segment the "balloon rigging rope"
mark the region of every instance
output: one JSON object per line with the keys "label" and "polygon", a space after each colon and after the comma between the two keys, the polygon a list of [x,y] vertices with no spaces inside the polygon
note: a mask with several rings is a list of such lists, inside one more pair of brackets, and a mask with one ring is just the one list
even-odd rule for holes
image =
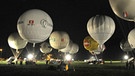
{"label": "balloon rigging rope", "polygon": [[10,48],[15,58],[18,58],[20,55],[22,51],[23,50],[19,51],[19,53],[15,52],[17,51],[15,50],[11,48]]}
{"label": "balloon rigging rope", "polygon": [[31,53],[27,50],[29,50],[26,45],[26,49],[28,53]]}

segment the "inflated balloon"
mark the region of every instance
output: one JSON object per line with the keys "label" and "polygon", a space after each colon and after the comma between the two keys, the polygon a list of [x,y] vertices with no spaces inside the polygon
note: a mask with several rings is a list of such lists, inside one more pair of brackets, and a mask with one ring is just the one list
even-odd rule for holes
{"label": "inflated balloon", "polygon": [[97,47],[99,48],[95,51],[102,52],[106,49],[106,48],[104,44],[100,46]]}
{"label": "inflated balloon", "polygon": [[49,38],[49,42],[52,48],[53,47],[55,49],[62,49],[66,47],[69,43],[70,42],[70,38],[68,34],[69,33],[67,33],[63,31],[56,31],[52,32]]}
{"label": "inflated balloon", "polygon": [[129,40],[124,40],[124,38],[120,43],[120,47],[124,52],[128,52],[133,50],[133,47],[132,49],[128,41]]}
{"label": "inflated balloon", "polygon": [[95,16],[90,18],[87,24],[87,30],[91,37],[99,43],[99,45],[101,45],[105,43],[113,34],[115,30],[115,24],[112,18],[108,16],[102,15],[97,15]]}
{"label": "inflated balloon", "polygon": [[96,41],[90,36],[86,36],[83,41],[83,45],[86,50],[91,51],[92,51],[97,49],[99,44],[96,42],[98,41]]}
{"label": "inflated balloon", "polygon": [[8,39],[8,43],[11,48],[15,49],[19,50],[17,49],[22,49],[23,48],[27,45],[27,41],[21,38],[19,34],[17,33],[13,33],[9,35]]}
{"label": "inflated balloon", "polygon": [[52,31],[53,27],[53,23],[51,18],[47,13],[42,10],[38,9],[32,9],[30,10],[29,10],[23,13],[19,18],[17,24],[17,29],[19,33],[20,36],[25,40],[26,40],[31,43],[39,43],[45,41],[50,35]]}
{"label": "inflated balloon", "polygon": [[75,43],[73,43],[70,51],[69,52],[70,54],[74,54],[78,52],[79,50],[79,46]]}
{"label": "inflated balloon", "polygon": [[103,53],[106,48],[104,44],[102,45],[97,47],[99,48],[93,51],[95,54],[100,54],[102,51]]}
{"label": "inflated balloon", "polygon": [[135,4],[135,0],[109,0],[109,3],[112,9],[115,14],[116,15],[121,18],[128,21],[135,21],[135,8],[134,10]]}
{"label": "inflated balloon", "polygon": [[73,43],[70,39],[70,41],[69,43],[65,48],[61,49],[57,49],[60,51],[66,53],[70,51]]}
{"label": "inflated balloon", "polygon": [[41,52],[46,54],[51,52],[52,50],[52,48],[49,43],[45,42],[40,45],[41,46],[40,49]]}
{"label": "inflated balloon", "polygon": [[131,47],[131,48],[135,48],[135,28],[131,30],[128,35],[128,41]]}

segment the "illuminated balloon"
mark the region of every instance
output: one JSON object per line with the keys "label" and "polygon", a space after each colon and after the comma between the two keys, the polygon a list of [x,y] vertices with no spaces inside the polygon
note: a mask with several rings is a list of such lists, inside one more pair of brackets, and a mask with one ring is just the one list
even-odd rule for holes
{"label": "illuminated balloon", "polygon": [[70,54],[74,54],[78,52],[79,50],[79,46],[75,43],[73,43],[70,51],[69,52]]}
{"label": "illuminated balloon", "polygon": [[22,39],[18,33],[13,33],[9,35],[8,39],[8,43],[11,48],[16,49],[20,49],[24,48],[27,44],[27,41]]}
{"label": "illuminated balloon", "polygon": [[19,18],[17,24],[17,29],[19,33],[20,36],[25,40],[26,40],[31,43],[39,43],[45,41],[50,35],[52,31],[53,27],[53,23],[51,18],[47,13],[42,10],[38,9],[32,9],[30,10],[29,10],[23,13]]}
{"label": "illuminated balloon", "polygon": [[115,24],[112,18],[108,16],[102,15],[97,15],[95,16],[90,18],[87,24],[87,30],[91,37],[99,43],[99,45],[101,45],[105,43],[113,34],[115,30]]}
{"label": "illuminated balloon", "polygon": [[135,0],[109,0],[109,3],[114,13],[119,17],[125,20],[130,21],[135,21],[135,8],[134,10],[135,4]]}
{"label": "illuminated balloon", "polygon": [[124,52],[128,52],[133,50],[133,47],[132,49],[128,41],[129,40],[124,40],[124,38],[120,43],[120,47]]}
{"label": "illuminated balloon", "polygon": [[98,48],[98,44],[97,41],[95,41],[92,37],[88,36],[86,36],[83,41],[83,45],[86,50],[91,51],[96,50]]}
{"label": "illuminated balloon", "polygon": [[63,49],[59,49],[59,51],[64,52],[69,52],[71,49],[73,42],[70,40],[69,44],[64,48]]}
{"label": "illuminated balloon", "polygon": [[52,48],[53,47],[55,49],[63,49],[64,48],[69,44],[70,40],[68,33],[67,33],[63,31],[56,31],[52,32],[49,38],[49,42]]}
{"label": "illuminated balloon", "polygon": [[135,28],[131,30],[128,35],[128,41],[131,47],[131,48],[135,48]]}
{"label": "illuminated balloon", "polygon": [[106,48],[104,44],[100,46],[97,47],[99,48],[95,51],[99,52],[103,52]]}
{"label": "illuminated balloon", "polygon": [[99,53],[104,52],[105,48],[106,48],[104,44],[100,46],[97,47],[99,48],[93,51],[95,54],[101,54]]}
{"label": "illuminated balloon", "polygon": [[44,42],[39,46],[41,46],[40,49],[41,52],[46,54],[51,52],[52,51],[52,47],[48,44],[50,43]]}

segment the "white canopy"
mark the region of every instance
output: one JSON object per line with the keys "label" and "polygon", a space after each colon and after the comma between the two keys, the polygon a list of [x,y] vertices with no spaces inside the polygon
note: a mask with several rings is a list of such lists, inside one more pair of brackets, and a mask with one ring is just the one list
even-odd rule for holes
{"label": "white canopy", "polygon": [[15,32],[16,33],[11,33],[8,38],[8,43],[10,47],[16,49],[20,49],[24,48],[27,44],[27,41],[21,38],[19,34]]}
{"label": "white canopy", "polygon": [[91,37],[99,43],[99,45],[101,45],[105,43],[113,34],[115,30],[115,24],[112,18],[108,16],[102,15],[97,15],[95,16],[90,18],[87,24],[87,30]]}
{"label": "white canopy", "polygon": [[133,47],[132,49],[128,41],[129,40],[124,40],[124,38],[120,43],[120,47],[124,52],[128,52],[133,50]]}
{"label": "white canopy", "polygon": [[52,48],[49,43],[45,42],[43,42],[40,46],[40,50],[41,52],[46,54],[51,52],[52,50]]}
{"label": "white canopy", "polygon": [[49,38],[49,42],[52,48],[53,47],[55,49],[63,49],[64,48],[69,44],[70,40],[68,33],[67,33],[63,31],[56,31],[52,32]]}
{"label": "white canopy", "polygon": [[79,50],[79,46],[75,43],[73,43],[70,51],[69,52],[70,54],[74,54],[78,52]]}
{"label": "white canopy", "polygon": [[135,21],[135,8],[134,10],[135,4],[135,0],[109,0],[110,5],[114,13],[119,17],[125,20],[130,21]]}
{"label": "white canopy", "polygon": [[70,41],[69,43],[65,48],[61,49],[57,49],[60,51],[66,53],[70,51],[73,43],[70,39]]}
{"label": "white canopy", "polygon": [[20,36],[25,40],[26,40],[31,43],[39,43],[45,41],[50,35],[52,31],[53,27],[53,23],[51,18],[47,13],[42,10],[38,9],[32,9],[30,10],[29,10],[23,13],[19,18],[17,24],[17,29],[19,33]]}
{"label": "white canopy", "polygon": [[128,41],[131,47],[131,48],[135,48],[135,28],[131,30],[128,35]]}

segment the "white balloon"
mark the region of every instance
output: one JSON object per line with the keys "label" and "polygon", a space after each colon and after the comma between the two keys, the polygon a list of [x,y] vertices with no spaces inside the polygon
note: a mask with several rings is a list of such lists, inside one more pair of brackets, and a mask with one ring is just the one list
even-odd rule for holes
{"label": "white balloon", "polygon": [[96,54],[100,54],[102,51],[103,53],[106,48],[104,44],[99,46],[98,45],[98,49],[93,51],[95,55]]}
{"label": "white balloon", "polygon": [[120,47],[124,52],[128,52],[133,50],[133,47],[132,49],[128,41],[129,40],[124,40],[124,38],[120,43]]}
{"label": "white balloon", "polygon": [[69,44],[64,48],[63,49],[59,49],[59,51],[64,52],[65,52],[65,53],[70,51],[72,46],[73,42],[70,40]]}
{"label": "white balloon", "polygon": [[21,49],[25,47],[27,45],[27,41],[21,38],[19,34],[15,32],[15,33],[10,34],[8,38],[8,43],[11,48],[17,49]]}
{"label": "white balloon", "polygon": [[69,52],[70,54],[74,54],[78,52],[79,50],[79,46],[75,43],[73,43],[70,51]]}
{"label": "white balloon", "polygon": [[98,46],[98,49],[93,52],[103,52],[106,48],[104,44],[100,46]]}
{"label": "white balloon", "polygon": [[131,30],[128,35],[128,41],[131,47],[131,48],[135,48],[135,28]]}
{"label": "white balloon", "polygon": [[44,42],[40,45],[40,47],[41,45],[40,50],[42,53],[46,53],[46,54],[51,52],[52,50],[52,48],[49,43],[45,42]]}
{"label": "white balloon", "polygon": [[45,41],[50,35],[52,31],[53,27],[53,23],[51,18],[47,13],[42,10],[38,9],[32,9],[30,10],[29,10],[23,13],[19,18],[17,24],[17,29],[19,33],[20,36],[25,40],[26,40],[31,43],[39,43]]}
{"label": "white balloon", "polygon": [[67,33],[63,31],[55,31],[53,32],[52,32],[49,38],[49,42],[51,46],[55,49],[63,49],[64,48],[69,44],[70,40],[68,33]]}
{"label": "white balloon", "polygon": [[135,0],[109,0],[110,5],[112,9],[115,14],[116,15],[121,18],[128,21],[135,21],[135,8],[134,10],[135,4]]}
{"label": "white balloon", "polygon": [[102,15],[97,15],[95,16],[90,18],[87,24],[87,30],[91,37],[99,43],[99,45],[101,45],[105,43],[113,34],[115,30],[115,24],[112,18],[108,16]]}

